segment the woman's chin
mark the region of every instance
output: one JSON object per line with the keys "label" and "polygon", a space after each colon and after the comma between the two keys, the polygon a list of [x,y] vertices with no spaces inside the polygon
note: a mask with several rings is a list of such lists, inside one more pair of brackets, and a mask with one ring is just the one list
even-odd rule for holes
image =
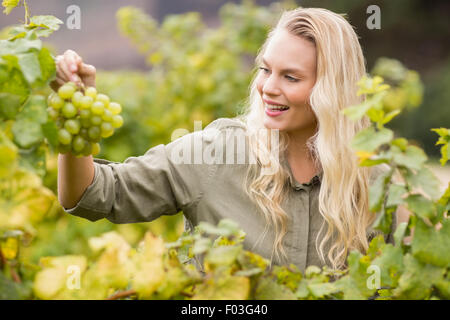
{"label": "woman's chin", "polygon": [[284,125],[278,121],[272,119],[267,116],[266,115],[263,123],[266,129],[277,129],[281,131],[285,130],[284,129]]}

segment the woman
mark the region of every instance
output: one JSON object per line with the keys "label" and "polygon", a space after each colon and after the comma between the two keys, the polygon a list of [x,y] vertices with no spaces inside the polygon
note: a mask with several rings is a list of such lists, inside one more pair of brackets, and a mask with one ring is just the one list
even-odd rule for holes
{"label": "woman", "polygon": [[[120,163],[90,157],[76,158],[69,153],[59,155],[58,190],[60,202],[67,212],[93,221],[104,218],[116,223],[151,221],[162,215],[171,215],[183,210],[186,230],[190,230],[201,221],[215,223],[226,217],[237,222],[246,233],[244,247],[268,258],[275,264],[293,263],[302,270],[311,265],[343,268],[349,250],[365,251],[374,232],[371,227],[376,217],[368,209],[368,186],[384,168],[360,167],[350,144],[354,134],[370,125],[367,118],[357,122],[351,121],[339,112],[344,108],[361,102],[362,98],[357,96],[356,82],[365,74],[364,58],[356,35],[350,24],[341,16],[325,9],[299,8],[283,12],[277,25],[269,34],[256,59],[259,70],[251,84],[248,105],[244,113],[233,119],[217,119],[201,131],[186,135],[166,145],[155,146],[139,157],[132,157]],[[66,81],[84,82],[87,86],[95,86],[95,67],[83,63],[76,53],[70,50],[58,57],[57,80],[51,85],[55,90]],[[205,155],[212,157],[216,161],[205,161]],[[390,234],[385,236],[387,241],[393,241]]]}

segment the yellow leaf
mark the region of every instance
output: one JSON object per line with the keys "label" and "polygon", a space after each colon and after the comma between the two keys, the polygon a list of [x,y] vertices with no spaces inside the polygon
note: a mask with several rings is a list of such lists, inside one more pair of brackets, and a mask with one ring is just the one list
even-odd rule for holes
{"label": "yellow leaf", "polygon": [[1,250],[3,254],[4,257],[9,260],[15,259],[17,257],[19,249],[19,239],[16,237],[10,237],[6,239],[6,241],[1,242]]}
{"label": "yellow leaf", "polygon": [[371,152],[361,151],[357,151],[356,154],[359,158],[359,162],[361,163],[363,161],[368,159],[376,153]]}

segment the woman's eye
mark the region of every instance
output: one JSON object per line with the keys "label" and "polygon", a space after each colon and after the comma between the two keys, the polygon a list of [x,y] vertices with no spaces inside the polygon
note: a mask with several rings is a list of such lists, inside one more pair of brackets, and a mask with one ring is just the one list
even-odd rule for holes
{"label": "woman's eye", "polygon": [[[295,78],[288,76],[285,77],[289,80],[287,81],[294,82],[298,82],[299,80]],[[259,69],[263,71],[264,73],[268,73],[269,71],[268,69],[263,67],[259,67]]]}
{"label": "woman's eye", "polygon": [[288,78],[289,81],[293,82],[297,82],[298,80],[298,79],[288,76],[285,77]]}

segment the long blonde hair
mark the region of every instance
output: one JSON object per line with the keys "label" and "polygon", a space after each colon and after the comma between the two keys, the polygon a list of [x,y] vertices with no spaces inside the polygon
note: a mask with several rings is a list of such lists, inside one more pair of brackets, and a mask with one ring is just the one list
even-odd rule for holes
{"label": "long blonde hair", "polygon": [[[311,155],[317,166],[323,172],[319,195],[319,210],[325,220],[316,239],[316,247],[320,258],[325,263],[328,258],[332,268],[343,268],[349,251],[355,249],[363,252],[368,249],[367,228],[373,223],[374,217],[368,210],[368,181],[371,170],[366,167],[359,167],[357,158],[350,146],[351,140],[357,132],[369,126],[370,122],[366,117],[359,121],[354,122],[339,112],[344,108],[361,102],[363,98],[356,95],[357,89],[356,83],[366,73],[364,57],[356,34],[351,25],[343,16],[322,8],[297,8],[289,11],[283,11],[277,24],[269,33],[265,42],[259,51],[255,61],[257,66],[261,65],[261,59],[272,36],[279,30],[286,30],[293,35],[306,39],[315,44],[317,59],[316,82],[310,94],[309,103],[317,119],[317,131],[308,141],[307,145]],[[289,175],[286,168],[279,159],[285,159],[285,153],[289,140],[286,132],[279,132],[279,157],[275,157],[271,145],[258,132],[266,130],[263,123],[264,111],[263,103],[256,86],[256,73],[249,87],[248,103],[242,114],[236,117],[246,123],[249,149],[256,159],[258,165],[249,167],[244,184],[244,189],[253,202],[258,206],[266,221],[266,230],[272,224],[275,232],[275,241],[272,252],[280,259],[280,255],[287,258],[282,242],[287,230],[288,216],[282,207],[288,188],[287,179]],[[261,170],[262,164],[266,164],[273,169],[268,173]]]}

